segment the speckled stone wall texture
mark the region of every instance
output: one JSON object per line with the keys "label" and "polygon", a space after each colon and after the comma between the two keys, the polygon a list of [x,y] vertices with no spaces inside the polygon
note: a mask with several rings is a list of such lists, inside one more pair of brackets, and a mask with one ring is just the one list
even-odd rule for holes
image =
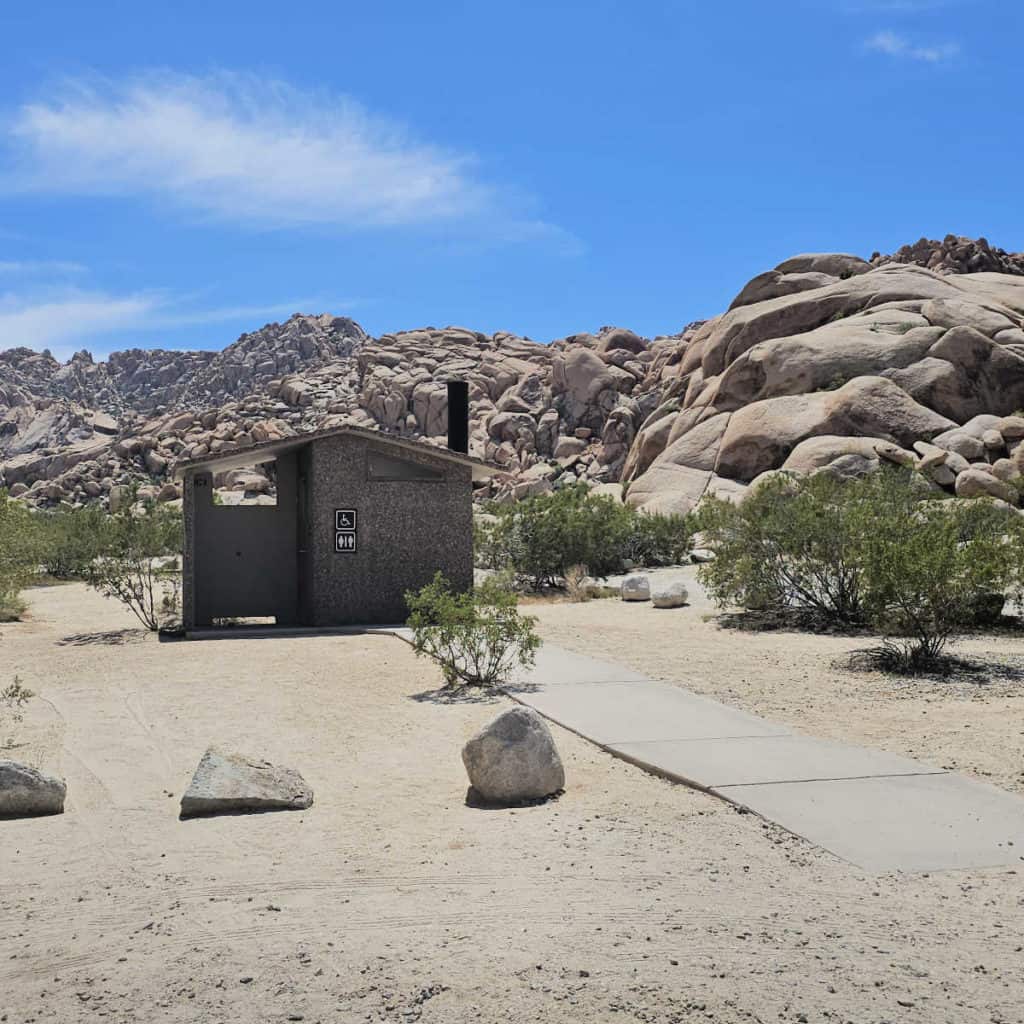
{"label": "speckled stone wall texture", "polygon": [[[473,579],[471,467],[431,456],[429,452],[399,452],[366,439],[340,436],[320,439],[312,444],[309,462],[309,510],[308,519],[311,581],[308,607],[313,626],[401,622],[407,615],[403,594],[428,582],[439,569],[459,589],[469,589]],[[407,462],[418,462],[441,474],[439,481],[386,481],[369,479],[368,456],[371,449]],[[357,549],[355,553],[335,552],[335,509],[357,510]]]}

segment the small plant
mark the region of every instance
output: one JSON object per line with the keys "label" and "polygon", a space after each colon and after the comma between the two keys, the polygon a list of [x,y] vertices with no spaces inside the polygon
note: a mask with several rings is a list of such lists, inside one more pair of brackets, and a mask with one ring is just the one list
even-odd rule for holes
{"label": "small plant", "polygon": [[588,575],[587,567],[583,565],[573,565],[566,570],[565,581],[566,591],[570,601],[576,603],[583,603],[591,600],[593,596],[592,590],[587,581]]}
{"label": "small plant", "polygon": [[[25,705],[35,696],[34,692],[23,686],[20,679],[16,675],[13,683],[0,691],[0,725],[7,721],[12,725],[17,725],[23,722]],[[14,746],[14,737],[9,735],[4,741],[3,745],[6,750]]]}
{"label": "small plant", "polygon": [[845,375],[836,373],[827,382],[817,389],[819,391],[835,391],[841,388],[849,382],[850,378]]}
{"label": "small plant", "polygon": [[491,577],[470,592],[455,592],[448,581],[439,571],[431,582],[417,592],[408,592],[405,596],[410,612],[408,624],[413,631],[413,646],[417,655],[429,657],[440,665],[447,686],[466,685],[490,687],[505,679],[516,666],[531,667],[541,642],[534,631],[535,618],[518,614],[516,595],[505,578]]}
{"label": "small plant", "polygon": [[893,328],[896,334],[903,335],[914,329],[917,325],[912,322],[901,322]]}
{"label": "small plant", "polygon": [[178,608],[181,582],[177,559],[168,560],[168,556],[181,554],[181,516],[164,507],[150,502],[140,514],[133,511],[131,502],[126,502],[126,510],[109,517],[105,549],[85,570],[86,583],[105,597],[117,599],[127,606],[147,630],[159,630]]}
{"label": "small plant", "polygon": [[600,577],[622,570],[626,559],[646,567],[684,562],[692,544],[692,525],[688,517],[645,514],[608,496],[591,494],[584,484],[575,484],[552,493],[528,498],[513,504],[493,506],[490,517],[479,521],[475,538],[478,556],[482,566],[512,573],[535,589],[558,584],[573,566],[586,565],[592,575]]}
{"label": "small plant", "polygon": [[107,514],[96,505],[82,508],[42,514],[35,517],[39,536],[40,560],[44,572],[57,579],[84,578],[91,563],[106,549],[109,520]]}
{"label": "small plant", "polygon": [[8,497],[5,491],[0,488],[0,622],[17,620],[24,613],[26,606],[20,595],[22,591],[38,573],[39,561],[39,545],[35,517],[20,503]]}

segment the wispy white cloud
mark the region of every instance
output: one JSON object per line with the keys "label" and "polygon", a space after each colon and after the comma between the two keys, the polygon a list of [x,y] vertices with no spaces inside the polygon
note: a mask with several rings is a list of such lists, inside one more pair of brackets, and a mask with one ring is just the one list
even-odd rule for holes
{"label": "wispy white cloud", "polygon": [[351,227],[410,224],[490,215],[512,198],[478,179],[474,157],[416,140],[410,133],[343,96],[304,92],[283,83],[228,72],[202,78],[166,73],[121,82],[77,80],[65,84],[57,94],[26,104],[9,119],[7,135],[10,151],[7,170],[0,176],[0,191],[37,192],[96,195],[147,195],[167,200],[208,217],[259,226],[332,225]]}
{"label": "wispy white cloud", "polygon": [[894,14],[910,14],[928,12],[942,9],[957,5],[963,0],[847,0],[842,5],[843,9],[849,13]]}
{"label": "wispy white cloud", "polygon": [[76,341],[135,326],[158,306],[158,300],[152,296],[142,295],[114,296],[98,292],[70,291],[57,297],[26,299],[16,295],[0,295],[0,349],[23,346],[35,349],[49,348],[56,349],[55,354],[65,355],[70,353],[69,345]]}
{"label": "wispy white cloud", "polygon": [[0,275],[76,275],[84,273],[86,269],[83,265],[72,261],[54,260],[0,260]]}
{"label": "wispy white cloud", "polygon": [[146,319],[142,326],[145,330],[209,325],[234,321],[245,321],[251,330],[260,325],[268,318],[286,318],[298,312],[319,312],[326,309],[335,312],[342,310],[350,313],[355,303],[350,300],[333,301],[306,297],[292,301],[268,305],[243,305],[190,310],[184,309],[165,308],[156,311]]}
{"label": "wispy white cloud", "polygon": [[351,304],[304,299],[278,304],[204,308],[190,308],[179,300],[160,292],[145,292],[115,296],[106,292],[66,289],[44,295],[0,294],[0,349],[22,346],[38,350],[49,348],[57,358],[67,358],[84,343],[93,344],[116,334],[147,335],[154,331],[216,324],[238,321],[252,325],[269,319],[284,318],[299,310],[350,308]]}
{"label": "wispy white cloud", "polygon": [[936,45],[919,45],[896,33],[888,30],[878,32],[865,42],[865,47],[869,50],[887,55],[894,58],[906,59],[931,63],[940,63],[950,60],[960,53],[960,45],[954,42],[948,42]]}

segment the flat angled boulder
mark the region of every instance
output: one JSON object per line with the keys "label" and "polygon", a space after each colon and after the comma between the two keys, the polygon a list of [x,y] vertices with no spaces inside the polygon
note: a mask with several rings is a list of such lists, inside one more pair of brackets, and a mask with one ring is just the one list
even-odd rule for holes
{"label": "flat angled boulder", "polygon": [[292,769],[273,765],[263,760],[209,748],[203,756],[181,801],[181,818],[207,815],[305,809],[313,804],[313,791],[299,773]]}
{"label": "flat angled boulder", "polygon": [[64,781],[45,774],[32,767],[8,760],[0,760],[0,817],[16,818],[59,814],[63,813],[66,788]]}

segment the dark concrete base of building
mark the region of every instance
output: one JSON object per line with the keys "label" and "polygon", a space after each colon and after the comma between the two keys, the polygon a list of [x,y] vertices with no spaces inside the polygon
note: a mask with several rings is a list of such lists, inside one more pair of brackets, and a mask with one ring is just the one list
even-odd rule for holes
{"label": "dark concrete base of building", "polygon": [[185,631],[186,640],[214,640],[292,638],[336,636],[373,635],[399,636],[411,632],[403,623],[390,624],[324,627],[313,627],[262,625],[227,627],[201,627]]}

